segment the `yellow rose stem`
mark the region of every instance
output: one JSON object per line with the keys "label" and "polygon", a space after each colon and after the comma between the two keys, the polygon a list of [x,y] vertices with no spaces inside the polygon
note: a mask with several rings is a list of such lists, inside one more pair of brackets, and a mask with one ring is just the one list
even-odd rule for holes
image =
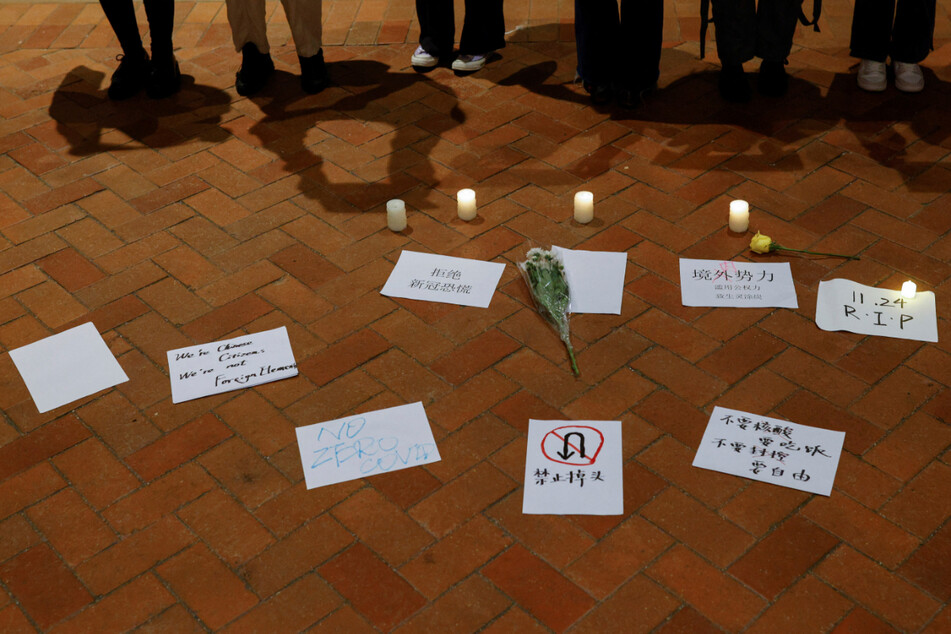
{"label": "yellow rose stem", "polygon": [[857,260],[861,257],[848,255],[823,252],[818,252],[806,250],[784,247],[774,242],[770,244],[770,251],[775,250],[781,250],[797,252],[809,254],[844,258]]}

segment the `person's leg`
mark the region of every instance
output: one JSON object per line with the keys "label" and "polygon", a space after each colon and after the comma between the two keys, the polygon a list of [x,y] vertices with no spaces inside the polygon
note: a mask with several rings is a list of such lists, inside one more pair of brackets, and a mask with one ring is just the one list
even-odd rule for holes
{"label": "person's leg", "polygon": [[132,0],[100,0],[100,4],[119,42],[123,52],[119,66],[113,74],[108,91],[109,98],[115,100],[126,99],[139,92],[144,86],[149,73],[149,61],[141,40]]}
{"label": "person's leg", "polygon": [[756,40],[756,55],[762,59],[758,79],[758,89],[762,94],[777,97],[784,95],[788,88],[788,77],[785,70],[786,60],[791,50],[793,38],[801,10],[802,0],[760,0],[757,11]]}
{"label": "person's leg", "polygon": [[321,20],[321,2],[312,0],[282,0],[287,17],[293,36],[301,67],[301,86],[304,91],[311,94],[315,94],[324,88],[329,83],[329,79],[323,57],[321,46],[322,25]]}
{"label": "person's leg", "polygon": [[140,57],[145,53],[138,27],[132,0],[100,0],[100,4],[112,28],[116,35],[125,56],[130,57]]}
{"label": "person's leg", "polygon": [[435,58],[449,57],[453,49],[455,26],[453,0],[416,0],[416,9],[420,27],[419,45],[431,56]]}
{"label": "person's leg", "polygon": [[625,89],[638,92],[650,89],[655,86],[660,74],[659,67],[663,41],[663,0],[621,0],[620,40],[624,53],[621,62],[625,68],[624,79]]}
{"label": "person's leg", "polygon": [[936,0],[898,0],[891,40],[891,56],[893,61],[916,64],[924,60],[933,48],[933,37],[935,25],[936,7]]}
{"label": "person's leg", "polygon": [[856,58],[870,60],[881,63],[886,62],[889,53],[893,20],[895,13],[895,0],[855,0],[851,30],[850,49],[851,56]]}
{"label": "person's leg", "polygon": [[609,102],[613,95],[613,84],[620,65],[616,59],[617,43],[620,36],[620,22],[616,0],[575,0],[575,28],[578,64],[577,72],[587,90],[596,104]]}
{"label": "person's leg", "polygon": [[505,30],[503,6],[503,0],[465,0],[465,13],[459,51],[460,55],[482,55],[503,48],[505,44]]}
{"label": "person's leg", "polygon": [[173,53],[172,35],[174,23],[174,2],[169,0],[144,0],[144,5],[149,25],[150,32],[152,59],[152,67],[147,92],[151,98],[162,98],[175,93],[180,87],[181,77],[178,65]]}
{"label": "person's leg", "polygon": [[227,16],[232,32],[235,49],[242,53],[242,65],[236,75],[235,87],[239,94],[245,96],[251,95],[263,88],[275,68],[269,54],[269,45],[266,35],[266,13],[265,0],[226,0]]}
{"label": "person's leg", "polygon": [[935,0],[898,0],[897,10],[892,38],[891,56],[894,70],[896,88],[904,92],[920,92],[924,87],[924,76],[917,62],[925,59],[933,46],[933,37],[936,6]]}
{"label": "person's leg", "polygon": [[742,66],[743,63],[753,58],[755,52],[756,12],[755,0],[712,0],[712,11],[718,55],[721,62],[721,71],[719,79],[719,89],[722,97],[728,101],[737,102],[749,101],[751,95],[750,88]]}

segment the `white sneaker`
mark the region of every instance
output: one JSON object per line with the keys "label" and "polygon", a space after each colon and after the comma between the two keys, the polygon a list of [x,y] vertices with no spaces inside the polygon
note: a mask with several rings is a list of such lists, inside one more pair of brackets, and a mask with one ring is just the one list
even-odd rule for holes
{"label": "white sneaker", "polygon": [[422,46],[418,46],[411,58],[411,63],[413,66],[424,67],[433,67],[438,65],[439,59],[427,53]]}
{"label": "white sneaker", "polygon": [[914,93],[921,92],[924,87],[924,79],[923,74],[918,64],[893,61],[893,67],[895,75],[895,85],[898,90],[908,93]]}
{"label": "white sneaker", "polygon": [[452,69],[458,71],[465,71],[469,72],[476,71],[484,67],[486,60],[486,55],[459,55],[452,64]]}
{"label": "white sneaker", "polygon": [[858,67],[857,80],[858,86],[865,91],[874,92],[880,92],[885,90],[887,85],[886,78],[886,67],[885,63],[866,59],[862,59]]}

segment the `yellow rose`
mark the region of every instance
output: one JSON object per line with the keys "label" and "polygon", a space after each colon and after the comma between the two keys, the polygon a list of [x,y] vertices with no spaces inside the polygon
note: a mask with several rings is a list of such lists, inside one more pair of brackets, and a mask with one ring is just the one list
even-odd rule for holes
{"label": "yellow rose", "polygon": [[757,232],[755,236],[752,239],[750,245],[751,250],[756,253],[765,254],[771,252],[772,239],[768,236]]}

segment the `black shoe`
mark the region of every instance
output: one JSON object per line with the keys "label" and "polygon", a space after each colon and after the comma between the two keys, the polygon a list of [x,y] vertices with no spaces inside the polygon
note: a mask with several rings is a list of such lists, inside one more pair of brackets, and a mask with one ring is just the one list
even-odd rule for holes
{"label": "black shoe", "polygon": [[788,87],[788,76],[785,70],[783,61],[777,61],[763,60],[760,67],[757,79],[757,87],[759,92],[764,95],[772,97],[782,97],[787,93]]}
{"label": "black shoe", "polygon": [[299,56],[299,60],[301,69],[301,87],[304,92],[310,94],[315,94],[319,92],[329,85],[329,77],[324,60],[322,48],[317,54],[306,58]]}
{"label": "black shoe", "polygon": [[620,106],[625,109],[637,109],[644,105],[644,100],[645,96],[656,90],[657,85],[655,84],[642,88],[624,89],[617,93],[617,101]]}
{"label": "black shoe", "polygon": [[260,52],[254,43],[248,42],[242,48],[242,65],[236,75],[235,87],[238,94],[242,96],[249,96],[259,91],[264,87],[274,70],[274,65],[269,54]]}
{"label": "black shoe", "polygon": [[119,65],[112,75],[110,86],[107,91],[108,97],[112,100],[123,100],[131,97],[138,93],[145,85],[150,73],[148,56],[143,49],[140,55],[135,56],[123,55],[117,56]]}
{"label": "black shoe", "polygon": [[751,89],[748,80],[741,64],[731,64],[723,66],[720,73],[718,85],[720,94],[724,100],[735,103],[744,103],[750,101],[751,97]]}
{"label": "black shoe", "polygon": [[602,85],[595,85],[585,82],[583,85],[584,89],[589,93],[592,103],[596,105],[607,105],[613,98],[613,91],[610,86]]}
{"label": "black shoe", "polygon": [[151,71],[146,89],[148,96],[154,99],[159,99],[171,96],[180,90],[181,83],[181,75],[178,63],[174,55],[162,58],[152,58]]}

